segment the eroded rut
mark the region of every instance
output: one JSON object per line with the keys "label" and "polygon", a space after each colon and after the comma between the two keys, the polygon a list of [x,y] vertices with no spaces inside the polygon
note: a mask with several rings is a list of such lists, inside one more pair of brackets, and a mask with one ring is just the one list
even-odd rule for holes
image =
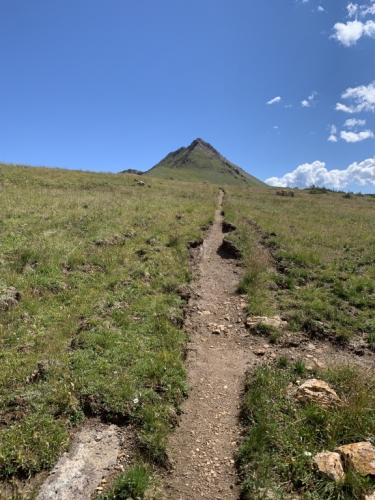
{"label": "eroded rut", "polygon": [[248,347],[247,333],[243,321],[246,300],[236,293],[241,272],[240,268],[236,260],[221,257],[218,252],[223,240],[222,224],[223,220],[221,213],[223,194],[221,191],[213,225],[201,249],[197,275],[193,285],[193,296],[189,304],[189,311],[185,325],[190,338],[187,363],[190,391],[189,396],[182,408],[183,413],[179,426],[171,436],[168,453],[172,466],[171,474],[165,479],[164,498],[179,500],[194,499],[226,500],[238,498],[239,493],[234,462],[234,456],[240,436],[240,429],[238,417],[243,380],[247,366],[254,358]]}

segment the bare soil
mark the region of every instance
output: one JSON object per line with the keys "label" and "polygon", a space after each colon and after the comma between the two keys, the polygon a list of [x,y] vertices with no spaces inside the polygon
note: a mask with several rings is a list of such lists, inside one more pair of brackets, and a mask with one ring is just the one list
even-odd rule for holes
{"label": "bare soil", "polygon": [[191,390],[187,399],[182,408],[182,415],[179,426],[170,438],[168,454],[172,467],[171,472],[165,480],[164,497],[171,499],[233,499],[238,498],[239,493],[234,462],[234,456],[240,437],[240,427],[238,418],[243,380],[247,365],[256,359],[249,349],[248,334],[244,326],[244,310],[247,304],[245,299],[236,293],[241,271],[238,260],[221,257],[218,252],[223,241],[222,220],[221,212],[223,193],[220,193],[218,206],[213,224],[200,250],[201,254],[193,286],[193,297],[190,301],[185,327],[189,335],[188,357],[187,362],[189,383]]}

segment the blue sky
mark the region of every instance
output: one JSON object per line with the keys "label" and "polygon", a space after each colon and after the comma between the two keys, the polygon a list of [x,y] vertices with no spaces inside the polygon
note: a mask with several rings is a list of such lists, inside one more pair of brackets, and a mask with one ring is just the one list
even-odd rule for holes
{"label": "blue sky", "polygon": [[[375,119],[374,108],[375,0],[360,0],[357,4],[339,0],[66,0],[0,0],[0,53],[2,73],[0,81],[0,161],[115,172],[125,168],[148,169],[169,152],[200,137],[210,142],[227,157],[261,179],[276,178],[281,185],[302,184],[312,180],[341,187],[375,190]],[[337,176],[331,169],[342,171]],[[343,125],[349,119],[357,121]],[[273,104],[266,104],[279,96]]]}

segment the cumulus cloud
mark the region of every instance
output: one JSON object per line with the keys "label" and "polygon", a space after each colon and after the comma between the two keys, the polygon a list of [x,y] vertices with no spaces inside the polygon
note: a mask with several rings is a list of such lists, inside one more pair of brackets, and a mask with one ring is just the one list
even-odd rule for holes
{"label": "cumulus cloud", "polygon": [[375,38],[375,23],[373,19],[365,19],[366,17],[375,15],[375,0],[370,0],[370,2],[360,4],[351,2],[347,4],[347,16],[349,20],[346,22],[337,22],[333,28],[333,38],[346,47],[354,45],[363,37]]}
{"label": "cumulus cloud", "polygon": [[266,102],[268,103],[265,104],[270,105],[276,104],[281,102],[282,98],[281,96],[277,96],[273,98]]}
{"label": "cumulus cloud", "polygon": [[344,125],[345,129],[339,132],[335,125],[330,125],[330,134],[327,141],[337,143],[339,138],[344,141],[348,143],[355,143],[374,138],[374,134],[372,130],[359,130],[359,127],[366,125],[366,120],[353,118],[345,120]]}
{"label": "cumulus cloud", "polygon": [[348,113],[357,113],[366,111],[371,112],[375,112],[375,81],[367,85],[363,85],[351,88],[346,89],[343,93],[341,97],[346,100],[351,101],[348,105],[340,102],[336,104],[336,110],[341,111]]}
{"label": "cumulus cloud", "polygon": [[340,132],[340,136],[345,142],[349,143],[353,143],[360,142],[364,140],[374,138],[374,133],[370,130],[366,130],[358,132],[350,131],[346,131],[344,130]]}
{"label": "cumulus cloud", "polygon": [[345,23],[339,22],[334,25],[334,31],[333,38],[346,47],[354,45],[363,37],[375,38],[375,22],[372,20],[368,20],[364,22],[357,20],[349,21]]}
{"label": "cumulus cloud", "polygon": [[344,123],[344,126],[347,128],[354,129],[361,126],[365,126],[366,124],[366,120],[362,119],[350,118],[351,119],[347,119]]}
{"label": "cumulus cloud", "polygon": [[368,186],[375,187],[375,157],[359,162],[355,162],[351,164],[345,169],[336,169],[328,170],[325,163],[320,161],[316,161],[312,163],[307,163],[300,165],[294,170],[280,177],[271,177],[265,181],[268,185],[282,187],[294,187],[305,188],[313,185],[333,189],[342,190],[348,188],[349,186],[362,188]]}

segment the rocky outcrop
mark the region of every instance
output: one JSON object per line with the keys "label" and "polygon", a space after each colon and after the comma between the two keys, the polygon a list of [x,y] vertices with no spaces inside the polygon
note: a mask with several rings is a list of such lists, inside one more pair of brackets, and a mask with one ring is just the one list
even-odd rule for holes
{"label": "rocky outcrop", "polygon": [[346,468],[351,468],[361,475],[365,476],[370,475],[375,475],[375,447],[371,443],[364,441],[366,442],[361,442],[349,444],[341,446],[336,450],[341,456]]}
{"label": "rocky outcrop", "polygon": [[[345,473],[351,470],[363,476],[375,476],[375,448],[370,442],[360,442],[348,444],[339,447],[333,452],[325,451],[314,456],[313,461],[319,472],[325,475],[335,481],[342,481],[345,477]],[[365,500],[375,500],[375,493],[365,496]]]}
{"label": "rocky outcrop", "polygon": [[339,453],[333,452],[320,452],[314,457],[313,461],[317,468],[319,472],[331,479],[337,482],[343,480],[345,476],[344,470]]}
{"label": "rocky outcrop", "polygon": [[305,403],[315,403],[322,407],[329,407],[337,405],[341,402],[340,398],[337,394],[325,381],[317,379],[310,379],[301,384],[298,388],[296,392],[296,397],[300,402]]}
{"label": "rocky outcrop", "polygon": [[280,330],[286,328],[288,322],[282,320],[280,316],[267,317],[265,316],[249,316],[246,321],[246,326],[254,333],[263,333],[263,330],[268,328],[272,330]]}

